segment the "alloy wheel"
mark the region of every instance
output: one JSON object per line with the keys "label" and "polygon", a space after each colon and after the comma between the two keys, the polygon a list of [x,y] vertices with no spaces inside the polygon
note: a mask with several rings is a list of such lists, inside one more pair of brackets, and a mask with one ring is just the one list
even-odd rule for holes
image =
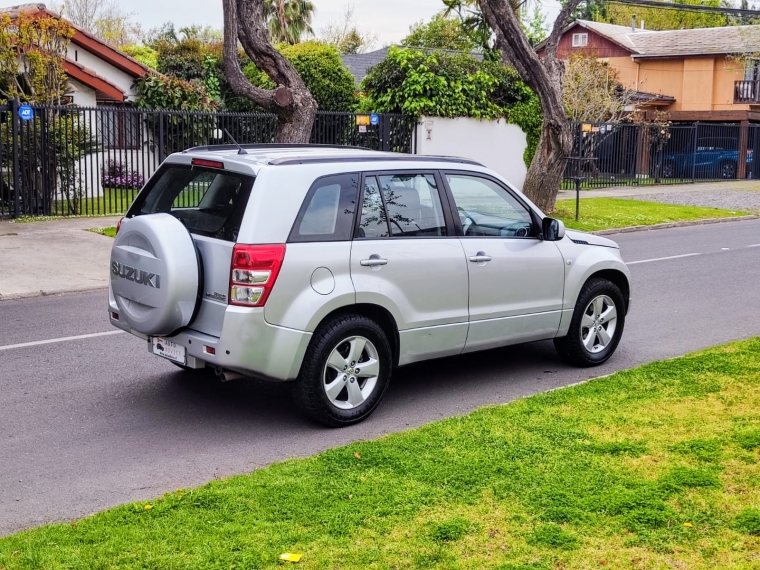
{"label": "alloy wheel", "polygon": [[593,354],[603,351],[610,343],[614,337],[617,326],[617,309],[612,299],[606,295],[599,295],[590,301],[584,312],[581,322],[581,340],[586,350]]}
{"label": "alloy wheel", "polygon": [[323,387],[330,402],[339,409],[349,410],[358,407],[368,399],[376,388],[380,371],[380,363],[377,349],[371,341],[361,336],[352,336],[341,341],[331,352],[323,371]]}

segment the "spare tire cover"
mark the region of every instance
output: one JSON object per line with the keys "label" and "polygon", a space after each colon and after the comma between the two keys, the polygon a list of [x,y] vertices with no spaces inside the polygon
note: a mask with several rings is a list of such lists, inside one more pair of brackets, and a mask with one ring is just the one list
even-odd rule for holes
{"label": "spare tire cover", "polygon": [[132,330],[148,335],[168,335],[189,324],[194,313],[199,291],[199,267],[196,249],[192,238],[185,226],[177,219],[169,214],[159,213],[124,219],[120,229],[115,239],[111,254],[111,287],[120,312],[120,318],[128,323]]}

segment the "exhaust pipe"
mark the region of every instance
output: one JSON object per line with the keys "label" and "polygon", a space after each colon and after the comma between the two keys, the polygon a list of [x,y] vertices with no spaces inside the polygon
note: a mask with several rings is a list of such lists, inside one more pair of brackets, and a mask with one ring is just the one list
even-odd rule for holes
{"label": "exhaust pipe", "polygon": [[226,382],[239,379],[246,378],[246,376],[242,374],[228,370],[224,370],[219,367],[217,367],[215,371],[217,378],[222,382]]}

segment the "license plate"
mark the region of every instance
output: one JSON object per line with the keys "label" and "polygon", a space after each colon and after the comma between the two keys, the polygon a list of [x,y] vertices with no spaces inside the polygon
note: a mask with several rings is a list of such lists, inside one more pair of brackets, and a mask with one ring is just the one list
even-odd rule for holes
{"label": "license plate", "polygon": [[186,348],[160,337],[152,337],[152,353],[177,363],[184,365],[186,364]]}

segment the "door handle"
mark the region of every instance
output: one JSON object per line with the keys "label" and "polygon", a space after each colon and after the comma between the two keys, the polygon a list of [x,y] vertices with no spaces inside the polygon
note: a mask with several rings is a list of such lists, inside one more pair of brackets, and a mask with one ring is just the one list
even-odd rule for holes
{"label": "door handle", "polygon": [[387,259],[383,259],[377,254],[372,254],[368,259],[360,260],[360,265],[367,267],[377,267],[385,265],[388,263]]}
{"label": "door handle", "polygon": [[492,257],[488,255],[481,251],[478,251],[475,256],[470,256],[469,259],[472,262],[476,263],[483,264],[492,260]]}

